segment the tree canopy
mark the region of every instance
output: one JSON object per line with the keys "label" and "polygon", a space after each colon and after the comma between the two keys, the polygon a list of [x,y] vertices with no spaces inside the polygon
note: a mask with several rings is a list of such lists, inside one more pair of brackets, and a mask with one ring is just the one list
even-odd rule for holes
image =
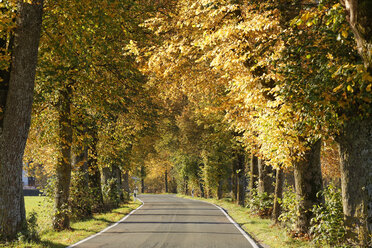
{"label": "tree canopy", "polygon": [[[293,175],[297,198],[296,233],[310,235],[311,220],[317,212],[313,205],[321,206],[326,199],[318,192],[322,190],[322,174],[327,180],[341,181],[345,233],[345,239],[367,248],[370,237],[372,209],[371,149],[372,125],[371,20],[369,1],[297,0],[264,1],[260,0],[156,0],[102,1],[47,0],[43,1],[0,1],[0,126],[6,118],[10,77],[17,58],[15,39],[21,26],[17,21],[20,3],[44,6],[34,92],[30,127],[23,133],[24,141],[28,135],[26,148],[17,152],[27,165],[26,170],[43,182],[41,187],[54,189],[49,193],[55,200],[54,229],[61,230],[68,228],[70,219],[111,208],[129,200],[130,190],[140,186],[142,192],[179,192],[219,198],[226,196],[244,206],[246,193],[253,199],[267,200],[275,194],[275,204],[285,205],[281,199],[284,170],[287,180]],[[3,155],[0,145],[0,170]],[[260,212],[267,215],[270,209]],[[272,187],[275,178],[276,190]]]}

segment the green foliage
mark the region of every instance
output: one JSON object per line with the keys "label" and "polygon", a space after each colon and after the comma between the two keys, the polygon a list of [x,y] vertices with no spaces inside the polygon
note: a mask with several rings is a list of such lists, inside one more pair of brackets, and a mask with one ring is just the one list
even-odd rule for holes
{"label": "green foliage", "polygon": [[69,199],[71,211],[71,219],[84,219],[88,218],[92,216],[93,197],[91,197],[92,192],[88,186],[88,180],[84,177],[88,177],[85,173],[81,172],[75,172],[71,182],[70,191],[70,199]]}
{"label": "green foliage", "polygon": [[116,178],[109,178],[106,183],[103,184],[102,189],[102,190],[104,201],[107,207],[112,208],[119,206],[120,202],[120,192],[117,186],[117,182]]}
{"label": "green foliage", "polygon": [[48,199],[52,201],[55,195],[55,190],[56,180],[55,176],[53,176],[49,178],[48,177],[46,185],[42,190],[42,194]]}
{"label": "green foliage", "polygon": [[38,241],[41,239],[40,238],[38,230],[38,214],[34,211],[33,211],[29,213],[27,219],[26,217],[26,221],[24,229],[21,233],[18,234],[18,241],[21,242],[25,242]]}
{"label": "green foliage", "polygon": [[[319,6],[290,4],[283,9],[283,1],[232,1],[216,0],[146,1],[57,1],[47,1],[40,50],[40,60],[36,85],[34,113],[30,143],[37,150],[27,157],[49,166],[48,172],[54,170],[58,149],[56,111],[59,103],[60,93],[68,84],[72,84],[71,115],[75,146],[90,147],[94,142],[94,152],[88,156],[97,161],[97,167],[119,165],[122,170],[139,173],[142,179],[154,173],[163,180],[165,170],[177,181],[180,192],[198,188],[208,196],[219,195],[224,184],[232,175],[232,155],[240,143],[276,165],[291,166],[298,156],[306,152],[306,143],[313,139],[338,133],[344,121],[353,116],[363,117],[371,113],[371,77],[366,71],[355,47],[354,39],[346,18],[344,7],[335,0],[318,1]],[[322,243],[327,235],[331,237],[330,244],[336,244],[343,236],[338,215],[340,209],[334,191],[324,193],[331,206],[318,206],[314,208],[313,234],[317,243]],[[83,175],[78,173],[72,181],[70,202],[62,211],[71,211],[74,218],[91,216],[92,197]],[[294,229],[298,213],[296,196],[292,187],[284,193],[282,201],[283,214],[279,217],[289,231]],[[252,190],[248,208],[260,216],[269,216],[272,210],[273,196]],[[110,208],[119,205],[121,192],[114,179],[109,179],[103,186],[104,201]],[[54,197],[55,179],[51,179],[44,192],[50,198]],[[5,52],[0,62],[0,69],[4,69],[10,58]],[[38,136],[45,144],[35,144]],[[133,55],[138,55],[137,65]],[[138,25],[151,16],[143,25]]]}
{"label": "green foliage", "polygon": [[254,213],[262,217],[266,217],[271,216],[272,211],[274,202],[273,203],[274,198],[273,194],[268,195],[268,193],[267,192],[259,193],[257,189],[255,188],[253,189],[252,189],[250,193],[250,197],[248,202],[248,206],[251,210]]}
{"label": "green foliage", "polygon": [[320,205],[314,206],[312,210],[315,216],[312,218],[311,223],[312,226],[310,230],[313,236],[313,241],[317,244],[328,244],[333,247],[348,247],[342,244],[345,242],[345,238],[346,230],[344,224],[343,215],[343,211],[341,193],[340,189],[336,188],[334,185],[330,184],[326,189],[318,193],[323,195],[325,199],[325,203]]}
{"label": "green foliage", "polygon": [[296,194],[293,187],[286,187],[286,190],[284,190],[283,195],[281,202],[282,212],[280,216],[279,217],[279,221],[281,221],[284,225],[284,226],[287,231],[291,231],[295,230],[298,213],[297,204],[298,206],[298,201],[296,197]]}

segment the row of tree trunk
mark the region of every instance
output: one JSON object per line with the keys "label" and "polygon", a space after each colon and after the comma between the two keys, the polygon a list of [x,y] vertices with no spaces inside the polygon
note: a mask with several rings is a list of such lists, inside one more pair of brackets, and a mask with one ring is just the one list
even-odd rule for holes
{"label": "row of tree trunk", "polygon": [[[308,233],[310,225],[310,221],[313,216],[311,210],[313,206],[320,204],[323,200],[320,194],[316,194],[322,190],[322,178],[320,160],[320,154],[321,142],[319,139],[306,153],[304,157],[299,161],[296,162],[293,167],[294,180],[298,205],[297,232],[303,234]],[[253,189],[257,188],[257,192],[260,194],[266,193],[267,195],[274,194],[274,203],[272,213],[272,217],[275,222],[277,222],[281,212],[279,201],[282,197],[284,180],[283,169],[279,167],[274,170],[271,166],[267,165],[263,160],[259,159],[254,155],[251,156],[250,171],[250,179],[249,190],[251,193]]]}
{"label": "row of tree trunk", "polygon": [[[74,135],[71,118],[72,115],[71,110],[73,92],[71,87],[67,87],[60,92],[59,115],[59,130],[60,150],[58,162],[56,170],[55,212],[53,222],[53,226],[55,230],[62,230],[70,228],[70,211],[74,212],[73,206],[85,209],[80,215],[87,217],[94,212],[101,212],[118,206],[120,202],[127,202],[129,199],[129,179],[128,172],[123,173],[118,165],[114,164],[109,167],[104,167],[100,169],[97,160],[98,154],[97,150],[98,138],[98,128],[94,125],[85,131],[90,136],[90,142],[84,147],[77,146],[73,150],[74,139]],[[70,199],[71,179],[72,169],[77,170],[75,180],[85,182],[79,189],[73,188],[74,197],[84,196],[79,199]],[[104,200],[104,193],[107,194],[105,202]],[[84,194],[84,190],[88,191],[88,195]],[[70,204],[75,201],[76,204]]]}
{"label": "row of tree trunk", "polygon": [[[370,241],[368,236],[371,231],[371,194],[372,188],[367,185],[371,185],[372,175],[371,169],[372,159],[371,153],[372,149],[371,130],[372,125],[367,124],[367,122],[363,125],[354,124],[347,134],[339,137],[339,142],[341,159],[342,191],[344,210],[345,224],[348,229],[347,238],[351,238],[358,241],[362,247],[367,247]],[[309,233],[310,221],[313,216],[311,210],[314,205],[318,205],[325,202],[322,195],[318,194],[323,188],[320,158],[321,144],[321,139],[312,144],[301,160],[294,163],[293,167],[294,181],[298,205],[297,232],[304,234]],[[283,186],[283,170],[277,167],[274,184],[272,169],[268,166],[263,161],[252,155],[250,164],[249,173],[250,177],[249,184],[249,190],[253,189],[257,186],[258,193],[274,194],[273,219],[277,222],[281,211],[278,199],[282,198]],[[275,190],[271,187],[275,184]]]}

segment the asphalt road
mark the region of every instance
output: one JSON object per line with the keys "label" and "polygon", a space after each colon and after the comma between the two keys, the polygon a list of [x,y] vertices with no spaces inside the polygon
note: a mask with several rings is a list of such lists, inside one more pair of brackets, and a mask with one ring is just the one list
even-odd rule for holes
{"label": "asphalt road", "polygon": [[160,247],[189,248],[196,247],[205,248],[209,247],[218,248],[254,248],[248,240],[219,208],[208,203],[180,198],[170,195],[140,195],[139,197],[145,204],[125,219],[113,227],[87,240],[70,247],[89,248],[101,247],[108,248],[120,247],[123,248],[151,248]]}

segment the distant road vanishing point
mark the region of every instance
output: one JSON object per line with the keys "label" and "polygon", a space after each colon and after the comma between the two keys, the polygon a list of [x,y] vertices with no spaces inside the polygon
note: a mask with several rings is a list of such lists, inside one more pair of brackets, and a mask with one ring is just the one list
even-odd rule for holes
{"label": "distant road vanishing point", "polygon": [[240,227],[235,223],[219,208],[211,204],[205,202],[180,198],[172,195],[142,195],[138,197],[145,203],[141,207],[125,218],[112,226],[99,233],[77,243],[69,247],[86,248],[152,248],[158,247],[167,248],[213,248],[259,248]]}

